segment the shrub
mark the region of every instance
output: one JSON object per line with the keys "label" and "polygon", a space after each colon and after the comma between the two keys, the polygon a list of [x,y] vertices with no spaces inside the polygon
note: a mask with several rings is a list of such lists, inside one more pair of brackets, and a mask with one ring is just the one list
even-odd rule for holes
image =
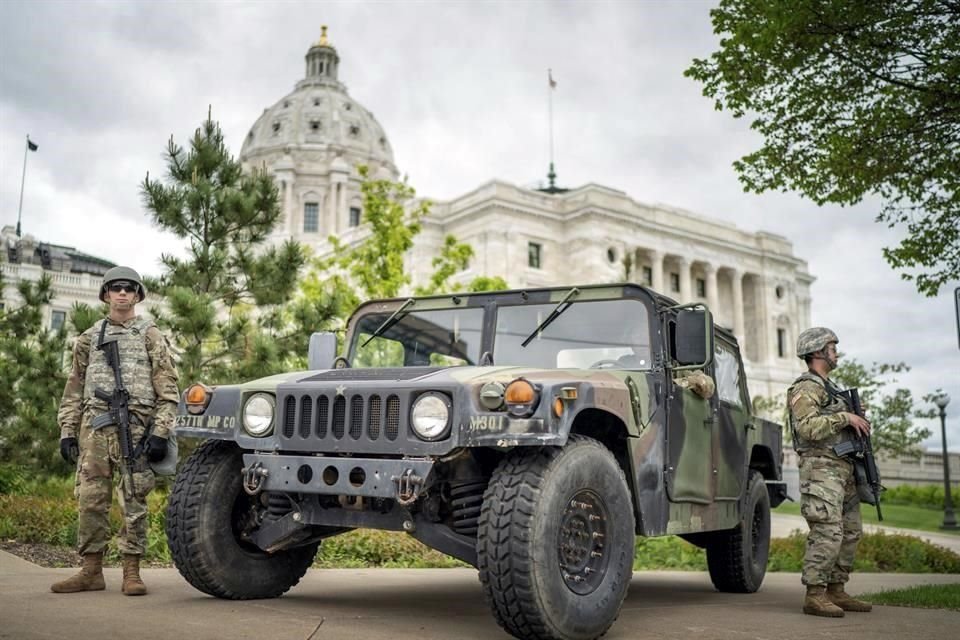
{"label": "shrub", "polygon": [[[943,508],[945,497],[944,486],[940,484],[928,484],[917,486],[903,484],[886,490],[882,495],[883,501],[893,504],[899,504],[928,507],[938,509]],[[960,485],[951,485],[952,495],[960,496]]]}

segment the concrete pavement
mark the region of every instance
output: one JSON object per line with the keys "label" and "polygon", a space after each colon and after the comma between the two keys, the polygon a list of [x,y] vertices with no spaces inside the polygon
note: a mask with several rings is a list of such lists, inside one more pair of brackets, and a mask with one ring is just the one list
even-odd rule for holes
{"label": "concrete pavement", "polygon": [[[898,528],[864,523],[864,531],[872,533],[881,531],[890,534],[903,534],[918,537],[937,545],[945,547],[960,554],[960,535]],[[794,529],[806,534],[808,530],[806,522],[802,516],[797,515],[781,514],[775,512],[771,513],[771,538],[788,537]]]}
{"label": "concrete pavement", "polygon": [[[73,573],[74,569],[45,569],[0,551],[0,640],[101,640],[130,637],[154,640],[284,639],[315,640],[478,640],[510,638],[495,623],[484,601],[475,569],[425,569],[311,570],[298,587],[279,599],[241,602],[217,600],[193,590],[174,569],[145,569],[142,574],[151,594],[133,599],[120,594],[121,569],[106,569],[107,592],[52,594],[48,585]],[[844,619],[813,618],[800,613],[802,591],[797,574],[768,574],[760,593],[746,595],[715,593],[706,574],[697,572],[643,572],[635,575],[620,617],[606,638],[611,640],[680,639],[698,638],[720,640],[810,638],[841,638],[845,640],[925,640],[938,637],[954,637],[960,625],[960,612],[879,607],[871,614],[850,614]],[[960,576],[935,575],[857,574],[849,587],[852,594],[929,583],[960,583]]]}

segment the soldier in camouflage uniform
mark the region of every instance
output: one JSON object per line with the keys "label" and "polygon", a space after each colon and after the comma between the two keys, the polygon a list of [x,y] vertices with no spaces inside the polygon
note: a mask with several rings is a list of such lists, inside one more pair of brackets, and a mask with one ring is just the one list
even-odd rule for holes
{"label": "soldier in camouflage uniform", "polygon": [[871,611],[871,604],[851,598],[843,589],[854,562],[855,551],[862,534],[860,507],[852,463],[835,455],[831,447],[857,434],[869,435],[870,423],[850,410],[829,375],[837,365],[837,335],[824,327],[814,327],[801,333],[798,339],[797,355],[807,363],[808,371],[799,377],[788,390],[787,398],[795,448],[799,457],[801,509],[809,527],[802,577],[806,590],[803,612],[808,614],[829,617],[843,617],[845,611]]}
{"label": "soldier in camouflage uniform", "polygon": [[[136,316],[135,305],[144,299],[146,291],[137,272],[127,267],[113,267],[104,275],[99,298],[109,305],[109,315],[79,336],[74,347],[72,365],[59,409],[58,420],[61,432],[61,455],[69,462],[77,464],[75,493],[78,499],[78,551],[84,561],[81,571],[73,577],[51,585],[52,592],[63,593],[105,589],[102,568],[103,555],[110,536],[109,515],[113,477],[119,476],[117,495],[123,518],[118,545],[123,557],[123,594],[141,595],[147,592],[139,574],[139,564],[146,547],[148,518],[147,496],[154,487],[155,477],[148,463],[164,459],[178,401],[177,374],[167,341],[152,321]],[[91,423],[94,418],[109,411],[108,403],[94,396],[97,387],[110,394],[114,389],[114,374],[98,344],[101,337],[117,337],[122,380],[130,394],[129,401],[131,441],[139,454],[131,474],[127,474],[121,453],[117,425],[94,429]],[[132,487],[126,486],[132,474]]]}

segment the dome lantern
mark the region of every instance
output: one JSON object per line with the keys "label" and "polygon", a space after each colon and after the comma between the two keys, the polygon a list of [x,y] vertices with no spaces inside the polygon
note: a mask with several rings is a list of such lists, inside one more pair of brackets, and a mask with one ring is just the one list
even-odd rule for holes
{"label": "dome lantern", "polygon": [[311,46],[305,57],[306,63],[306,74],[303,84],[324,84],[328,83],[339,84],[337,77],[340,60],[336,50],[328,40],[327,35],[327,25],[322,26],[320,40]]}

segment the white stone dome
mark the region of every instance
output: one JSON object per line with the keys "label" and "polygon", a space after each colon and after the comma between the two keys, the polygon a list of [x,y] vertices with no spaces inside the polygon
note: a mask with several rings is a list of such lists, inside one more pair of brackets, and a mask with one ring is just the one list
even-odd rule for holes
{"label": "white stone dome", "polygon": [[264,111],[253,125],[245,139],[241,151],[241,160],[250,161],[298,150],[327,151],[331,157],[347,156],[348,164],[368,164],[374,171],[386,169],[392,175],[397,176],[392,149],[386,134],[371,112],[347,94],[346,87],[337,78],[339,58],[335,48],[327,41],[325,27],[321,40],[312,46],[306,56],[306,77],[297,83],[295,90]]}

